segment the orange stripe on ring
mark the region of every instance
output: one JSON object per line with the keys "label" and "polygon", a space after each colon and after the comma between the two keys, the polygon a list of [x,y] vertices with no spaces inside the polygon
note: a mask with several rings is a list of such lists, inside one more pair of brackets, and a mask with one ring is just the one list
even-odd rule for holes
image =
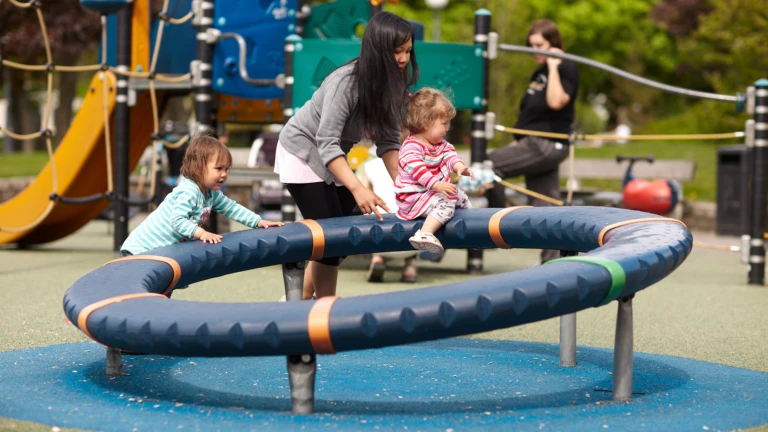
{"label": "orange stripe on ring", "polygon": [[106,306],[128,300],[137,298],[156,297],[160,297],[167,300],[169,298],[161,294],[151,293],[138,293],[134,294],[129,294],[105,299],[89,305],[82,309],[77,318],[77,326],[82,331],[90,338],[97,342],[102,343],[94,338],[87,328],[87,319],[92,312]]}
{"label": "orange stripe on ring", "polygon": [[511,248],[504,240],[500,231],[500,224],[503,217],[516,210],[523,208],[531,208],[531,206],[516,206],[503,209],[494,214],[489,220],[488,229],[491,238],[497,247],[506,249]]}
{"label": "orange stripe on ring", "polygon": [[174,276],[172,281],[168,287],[163,291],[163,295],[169,293],[176,285],[181,275],[181,269],[179,263],[170,258],[160,256],[144,255],[131,255],[107,262],[106,265],[122,261],[141,260],[159,261],[168,264],[172,268]]}
{"label": "orange stripe on ring", "polygon": [[678,223],[687,228],[685,224],[681,221],[673,218],[641,218],[637,219],[624,221],[612,224],[603,228],[599,234],[598,242],[601,247],[603,244],[605,235],[611,230],[623,226],[637,223],[652,222],[671,222]]}
{"label": "orange stripe on ring", "polygon": [[334,296],[327,296],[317,300],[310,310],[308,317],[308,332],[311,343],[316,353],[323,354],[332,354],[336,353],[331,340],[329,320],[332,307],[338,297]]}
{"label": "orange stripe on ring", "polygon": [[322,258],[324,253],[325,241],[324,233],[322,228],[317,221],[310,219],[304,219],[306,220],[297,221],[305,225],[310,229],[312,236],[312,241],[313,245],[310,260],[318,260]]}

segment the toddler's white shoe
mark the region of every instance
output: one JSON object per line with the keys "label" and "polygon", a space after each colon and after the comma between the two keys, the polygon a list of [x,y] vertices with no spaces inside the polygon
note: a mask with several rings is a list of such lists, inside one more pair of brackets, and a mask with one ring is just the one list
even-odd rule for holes
{"label": "toddler's white shoe", "polygon": [[440,254],[444,252],[444,249],[441,243],[433,234],[424,232],[417,230],[415,234],[411,237],[409,239],[410,244],[416,249],[421,250],[425,250],[433,254]]}

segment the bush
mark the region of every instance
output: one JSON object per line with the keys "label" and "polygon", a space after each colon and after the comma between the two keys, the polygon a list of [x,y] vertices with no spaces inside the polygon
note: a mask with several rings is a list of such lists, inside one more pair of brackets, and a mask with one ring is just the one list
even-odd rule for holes
{"label": "bush", "polygon": [[576,118],[574,126],[574,130],[580,133],[589,134],[596,134],[605,131],[607,126],[607,121],[601,118],[591,105],[583,102],[577,101],[575,109],[576,113]]}

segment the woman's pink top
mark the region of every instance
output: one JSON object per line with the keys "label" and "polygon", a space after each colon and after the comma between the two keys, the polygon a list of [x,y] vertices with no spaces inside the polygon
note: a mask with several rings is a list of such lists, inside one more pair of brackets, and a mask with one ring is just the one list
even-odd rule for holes
{"label": "woman's pink top", "polygon": [[[274,172],[279,174],[280,182],[286,184],[302,184],[324,182],[308,165],[306,161],[290,153],[278,142],[275,155],[275,161]],[[334,182],[336,186],[344,186],[338,179],[334,178]]]}

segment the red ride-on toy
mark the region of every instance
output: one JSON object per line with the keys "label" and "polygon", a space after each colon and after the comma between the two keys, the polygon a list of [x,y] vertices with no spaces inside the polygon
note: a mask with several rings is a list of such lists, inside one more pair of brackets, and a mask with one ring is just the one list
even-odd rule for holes
{"label": "red ride-on toy", "polygon": [[654,163],[654,155],[644,156],[623,156],[619,154],[615,157],[617,162],[629,161],[623,183],[622,192],[623,206],[628,209],[643,211],[660,215],[666,215],[673,211],[679,201],[681,193],[680,187],[676,182],[659,179],[651,181],[635,178],[632,170],[634,163],[639,162]]}

